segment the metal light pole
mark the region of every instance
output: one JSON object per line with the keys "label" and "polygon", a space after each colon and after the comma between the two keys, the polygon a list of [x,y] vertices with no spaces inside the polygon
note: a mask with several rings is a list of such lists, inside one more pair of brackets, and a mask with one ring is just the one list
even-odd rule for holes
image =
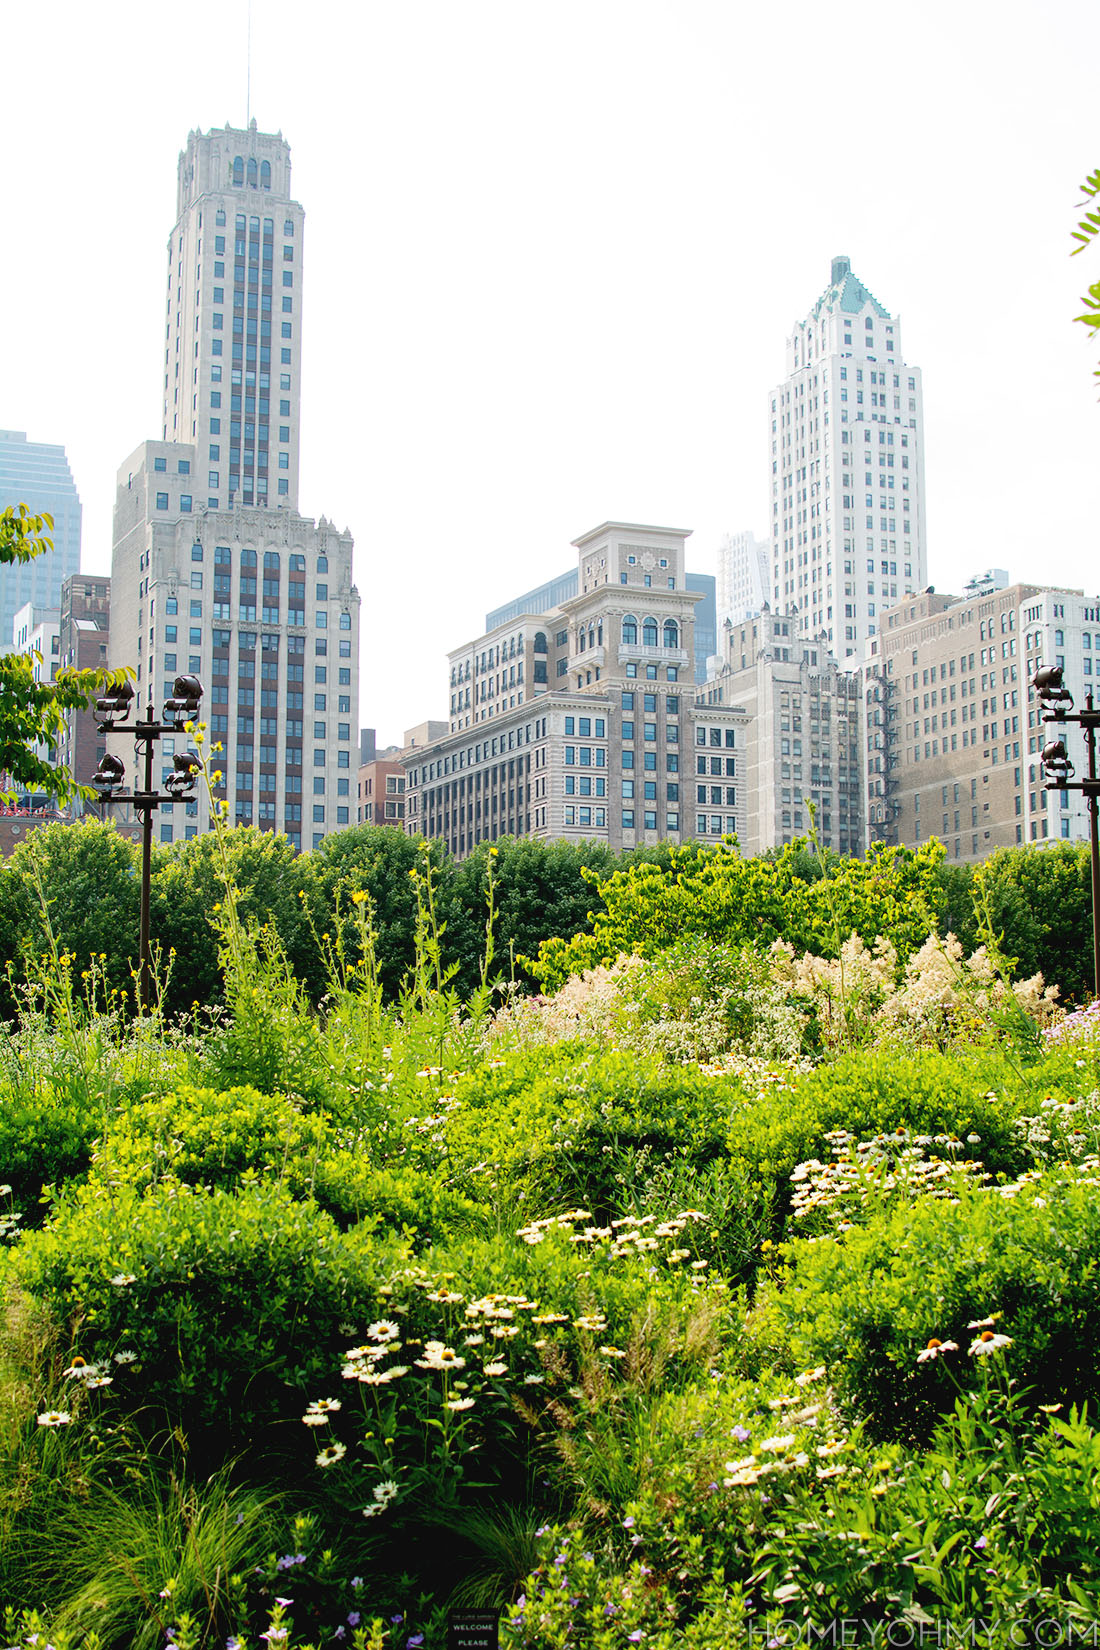
{"label": "metal light pole", "polygon": [[1100,708],[1096,707],[1091,689],[1081,711],[1065,710],[1064,706],[1073,706],[1073,697],[1063,684],[1063,670],[1059,665],[1038,669],[1031,683],[1044,707],[1043,722],[1047,724],[1077,723],[1084,733],[1087,755],[1087,775],[1081,780],[1073,780],[1074,769],[1063,738],[1051,741],[1042,749],[1041,763],[1046,775],[1044,786],[1046,790],[1078,790],[1086,798],[1089,810],[1094,986],[1094,995],[1100,999],[1100,776],[1097,771],[1096,737],[1100,724]]}
{"label": "metal light pole", "polygon": [[[125,765],[119,757],[105,753],[91,782],[99,794],[104,811],[112,803],[128,801],[142,818],[142,865],[140,895],[140,964],[138,988],[138,1013],[151,1012],[153,991],[150,921],[151,863],[153,814],[162,803],[178,800],[193,790],[201,768],[201,759],[193,749],[173,756],[173,772],[166,781],[166,795],[155,790],[153,783],[154,746],[164,733],[184,732],[186,723],[195,719],[204,690],[197,677],[191,675],[176,677],[173,697],[166,701],[161,722],[156,719],[151,695],[148,702],[145,719],[120,730],[132,734],[135,741],[135,762],[143,753],[143,786],[127,797],[119,795],[125,776]],[[120,731],[119,724],[128,721],[134,698],[134,689],[128,682],[96,702],[96,720],[101,732]]]}

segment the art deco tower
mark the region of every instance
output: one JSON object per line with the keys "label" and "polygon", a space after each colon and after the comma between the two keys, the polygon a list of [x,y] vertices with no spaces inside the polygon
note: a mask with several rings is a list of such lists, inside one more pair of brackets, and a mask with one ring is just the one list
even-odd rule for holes
{"label": "art deco tower", "polygon": [[927,584],[921,371],[903,360],[900,325],[852,272],[848,258],[833,258],[829,286],[787,341],[787,378],[769,397],[774,595],[780,613],[797,604],[799,635],[824,639],[834,658],[854,665],[862,663],[868,637],[876,634],[883,609]]}
{"label": "art deco tower", "polygon": [[[351,787],[358,688],[359,595],[352,582],[352,539],[322,518],[317,522],[298,515],[303,210],[290,196],[290,151],[282,136],[262,133],[252,126],[191,133],[179,160],[176,221],[169,239],[162,440],[142,443],[119,471],[114,527],[111,664],[135,667],[139,700],[161,706],[177,673],[197,673],[206,690],[202,713],[212,740],[224,743],[222,787],[231,821],[285,831],[297,847],[316,846],[326,833],[353,822]],[[165,843],[196,834],[207,822],[205,798],[162,810],[159,835]]]}

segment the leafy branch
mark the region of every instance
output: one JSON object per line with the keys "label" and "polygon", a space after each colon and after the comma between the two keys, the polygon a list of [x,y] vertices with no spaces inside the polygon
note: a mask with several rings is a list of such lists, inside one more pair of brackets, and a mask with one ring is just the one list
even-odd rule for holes
{"label": "leafy branch", "polygon": [[[1072,232],[1072,238],[1077,244],[1073,247],[1071,255],[1075,255],[1092,246],[1100,235],[1100,212],[1089,210],[1079,222],[1076,230]],[[1087,326],[1091,337],[1100,332],[1100,280],[1091,284],[1081,301],[1086,306],[1083,313],[1073,319]],[[1085,206],[1100,195],[1100,168],[1085,179],[1081,187],[1085,198],[1079,205]],[[1100,379],[1100,368],[1093,375]]]}

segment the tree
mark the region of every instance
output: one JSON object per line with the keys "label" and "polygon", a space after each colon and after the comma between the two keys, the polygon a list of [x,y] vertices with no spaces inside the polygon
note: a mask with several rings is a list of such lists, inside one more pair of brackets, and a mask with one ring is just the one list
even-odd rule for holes
{"label": "tree", "polygon": [[[140,861],[138,849],[112,825],[88,818],[77,824],[53,823],[27,834],[0,872],[0,975],[7,977],[9,964],[17,982],[23,971],[23,958],[40,957],[48,947],[43,902],[47,905],[50,927],[60,949],[72,954],[78,975],[89,968],[91,958],[105,958],[100,971],[108,986],[126,991],[132,1001],[132,972],[137,960]],[[14,1005],[6,985],[0,993],[3,1014],[11,1015]]]}
{"label": "tree", "polygon": [[568,940],[586,926],[598,898],[596,887],[616,870],[617,860],[612,850],[598,841],[546,843],[530,838],[502,838],[496,844],[482,843],[453,871],[455,893],[468,919],[461,936],[456,928],[452,949],[462,965],[456,983],[460,991],[471,992],[478,982],[485,941],[489,865],[493,867],[495,920],[494,927],[495,957],[492,973],[532,985],[534,977],[520,959],[535,957],[543,941],[555,936]]}
{"label": "tree", "polygon": [[[162,851],[155,863],[151,892],[151,930],[165,957],[174,952],[166,1002],[169,1012],[185,1012],[196,1001],[208,1006],[224,1001],[224,981],[219,962],[219,939],[214,914],[226,897],[218,842],[211,832]],[[313,855],[296,853],[286,836],[249,826],[227,829],[225,839],[230,875],[239,895],[238,912],[244,924],[270,925],[276,932],[293,970],[315,1002],[324,989],[324,966],[313,929],[323,929],[323,907]]]}
{"label": "tree", "polygon": [[[87,707],[97,692],[105,687],[120,685],[132,672],[118,671],[62,669],[52,682],[36,682],[33,659],[29,655],[9,654],[0,656],[0,770],[33,790],[43,791],[62,802],[77,794],[91,801],[95,793],[76,784],[68,769],[38,755],[34,747],[52,748],[63,730],[66,712]],[[52,550],[53,518],[47,514],[35,515],[23,503],[0,510],[0,564],[24,563]]]}
{"label": "tree", "polygon": [[[1071,255],[1076,255],[1092,245],[1100,235],[1100,213],[1088,210],[1073,234],[1073,238],[1077,243]],[[1074,320],[1088,326],[1091,338],[1100,330],[1100,280],[1091,284],[1082,300],[1087,309]],[[1085,179],[1081,187],[1086,198],[1081,205],[1100,196],[1100,168]],[[1093,375],[1100,379],[1100,368]]]}

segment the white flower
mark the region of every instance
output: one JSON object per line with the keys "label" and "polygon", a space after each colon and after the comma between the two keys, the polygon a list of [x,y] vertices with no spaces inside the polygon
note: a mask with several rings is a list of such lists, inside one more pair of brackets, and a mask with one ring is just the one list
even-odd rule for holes
{"label": "white flower", "polygon": [[302,1417],[303,1424],[313,1428],[323,1427],[328,1425],[328,1416],[322,1413],[311,1411]]}
{"label": "white flower", "polygon": [[452,1399],[446,1402],[445,1407],[453,1411],[464,1411],[474,1407],[474,1399],[467,1397]]}
{"label": "white flower", "polygon": [[368,1326],[367,1334],[372,1340],[381,1341],[388,1341],[397,1337],[400,1333],[400,1326],[390,1320],[380,1320]]}
{"label": "white flower", "polygon": [[137,1353],[130,1349],[124,1349],[114,1354],[114,1360],[118,1365],[129,1364],[135,1362],[137,1358]]}
{"label": "white flower", "polygon": [[795,1443],[795,1434],[789,1434],[761,1441],[760,1449],[775,1452],[782,1452],[790,1448]]}
{"label": "white flower", "polygon": [[437,1340],[432,1340],[425,1344],[423,1357],[415,1360],[418,1367],[429,1369],[456,1371],[465,1367],[466,1360],[458,1356],[452,1348]]}
{"label": "white flower", "polygon": [[55,1428],[69,1424],[71,1420],[71,1414],[67,1412],[50,1411],[37,1415],[37,1424],[42,1427]]}
{"label": "white flower", "polygon": [[508,1367],[506,1363],[498,1361],[484,1365],[484,1373],[488,1376],[496,1377],[506,1374]]}
{"label": "white flower", "polygon": [[987,1356],[1012,1345],[1013,1341],[1009,1337],[986,1330],[977,1338],[973,1341],[969,1349],[969,1356]]}
{"label": "white flower", "polygon": [[384,1507],[398,1495],[398,1487],[395,1481],[387,1480],[374,1487],[372,1493],[375,1501]]}
{"label": "white flower", "polygon": [[114,1287],[125,1287],[135,1282],[137,1277],[133,1274],[123,1273],[118,1273],[111,1277],[110,1282]]}
{"label": "white flower", "polygon": [[321,1468],[326,1468],[342,1459],[346,1452],[346,1446],[338,1441],[334,1442],[323,1449],[316,1457],[316,1465]]}
{"label": "white flower", "polygon": [[942,1342],[933,1336],[924,1349],[917,1354],[917,1362],[921,1363],[933,1360],[945,1353],[958,1350],[957,1343],[950,1341]]}

